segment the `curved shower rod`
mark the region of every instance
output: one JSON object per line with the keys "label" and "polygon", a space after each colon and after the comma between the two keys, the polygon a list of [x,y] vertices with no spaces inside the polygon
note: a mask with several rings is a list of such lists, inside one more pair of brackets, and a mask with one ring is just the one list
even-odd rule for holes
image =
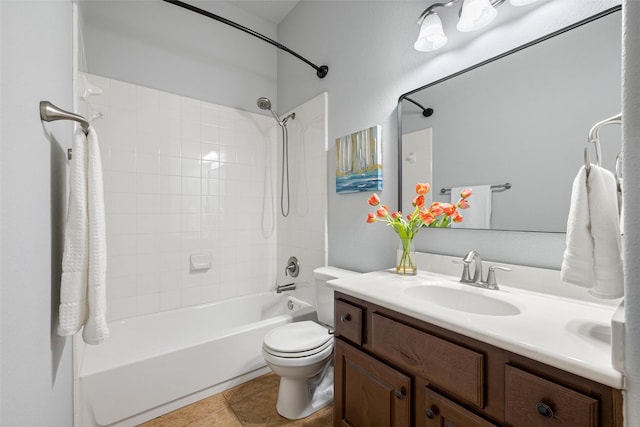
{"label": "curved shower rod", "polygon": [[434,111],[432,108],[426,107],[425,107],[416,101],[406,96],[403,99],[407,101],[412,103],[417,106],[422,110],[422,115],[425,117],[429,117],[433,115]]}
{"label": "curved shower rod", "polygon": [[318,66],[308,60],[285,46],[253,30],[243,26],[233,21],[178,0],[162,0],[164,1],[186,9],[223,23],[245,32],[266,42],[271,44],[276,47],[287,52],[306,63],[316,70],[316,74],[318,78],[324,78],[328,73],[329,69],[327,65]]}

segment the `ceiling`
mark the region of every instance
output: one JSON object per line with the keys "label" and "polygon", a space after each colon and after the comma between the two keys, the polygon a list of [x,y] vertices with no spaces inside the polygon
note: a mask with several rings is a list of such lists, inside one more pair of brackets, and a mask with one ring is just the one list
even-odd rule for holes
{"label": "ceiling", "polygon": [[228,0],[229,3],[250,13],[277,25],[285,18],[298,2],[298,0]]}

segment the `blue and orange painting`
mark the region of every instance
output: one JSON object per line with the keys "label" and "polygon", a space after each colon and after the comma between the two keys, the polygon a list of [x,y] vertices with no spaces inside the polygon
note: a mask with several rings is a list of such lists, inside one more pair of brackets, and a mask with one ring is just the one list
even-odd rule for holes
{"label": "blue and orange painting", "polygon": [[377,125],[370,128],[353,133],[336,139],[336,193],[347,193],[377,190],[382,190],[382,161],[381,138],[381,126]]}

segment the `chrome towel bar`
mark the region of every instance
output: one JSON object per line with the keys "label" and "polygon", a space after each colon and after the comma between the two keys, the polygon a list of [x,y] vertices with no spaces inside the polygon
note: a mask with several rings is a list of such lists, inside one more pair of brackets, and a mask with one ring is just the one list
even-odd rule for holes
{"label": "chrome towel bar", "polygon": [[[492,191],[504,191],[510,189],[512,186],[512,184],[508,182],[504,184],[492,185],[490,187]],[[451,188],[441,188],[440,193],[441,194],[451,193]]]}

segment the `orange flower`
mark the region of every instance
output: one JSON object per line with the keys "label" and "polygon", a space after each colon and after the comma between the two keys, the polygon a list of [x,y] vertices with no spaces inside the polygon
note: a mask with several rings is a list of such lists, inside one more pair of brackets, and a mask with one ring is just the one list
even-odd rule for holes
{"label": "orange flower", "polygon": [[435,217],[426,209],[422,209],[419,213],[420,217],[424,223],[428,225],[435,221]]}
{"label": "orange flower", "polygon": [[429,192],[431,187],[429,183],[417,183],[416,188],[417,195],[412,201],[414,208],[405,218],[399,210],[392,213],[387,205],[381,203],[379,196],[376,194],[371,195],[368,201],[369,205],[377,207],[374,213],[369,213],[367,217],[367,223],[384,222],[392,228],[402,240],[412,240],[422,228],[439,228],[450,227],[452,222],[462,222],[463,218],[458,211],[469,207],[470,205],[466,199],[471,195],[471,189],[464,189],[461,193],[461,197],[456,204],[449,203],[437,202],[432,203],[430,207],[425,206],[425,194]]}
{"label": "orange flower", "polygon": [[458,208],[462,209],[466,209],[470,207],[470,205],[466,198],[461,198],[458,202],[457,204]]}
{"label": "orange flower", "polygon": [[439,202],[433,202],[429,210],[435,217],[442,215],[444,212],[441,206],[441,203]]}
{"label": "orange flower", "polygon": [[455,213],[457,209],[456,206],[450,203],[443,203],[439,206],[442,208],[443,212],[446,216],[450,216],[454,214],[454,211]]}
{"label": "orange flower", "polygon": [[380,199],[378,195],[375,192],[368,200],[369,205],[374,206],[378,206],[379,202],[380,204]]}
{"label": "orange flower", "polygon": [[430,184],[428,183],[417,183],[416,186],[416,193],[419,195],[423,195],[427,194],[430,190]]}

